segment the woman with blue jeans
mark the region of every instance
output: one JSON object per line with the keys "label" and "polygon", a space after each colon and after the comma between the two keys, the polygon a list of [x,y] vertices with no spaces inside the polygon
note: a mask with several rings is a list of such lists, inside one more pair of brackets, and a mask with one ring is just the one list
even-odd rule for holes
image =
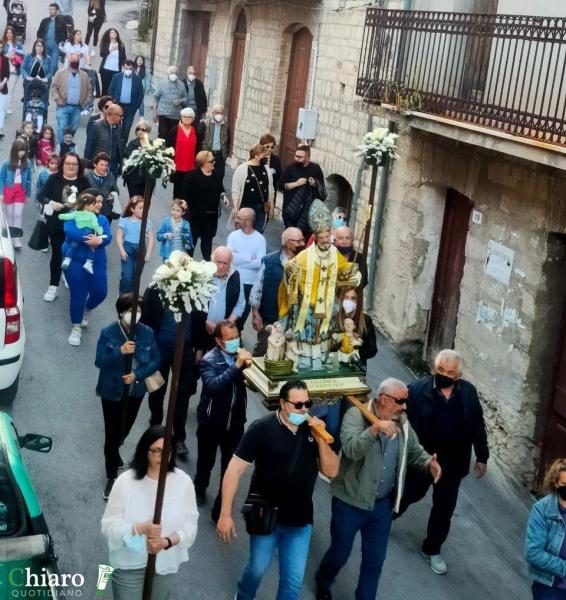
{"label": "woman with blue jeans", "polygon": [[529,575],[532,581],[533,600],[566,600],[566,458],[555,460],[548,470],[545,476],[542,489],[546,494],[543,498],[534,504],[529,515],[525,543],[525,555],[529,569]]}
{"label": "woman with blue jeans", "polygon": [[[63,253],[65,257],[70,257],[71,261],[66,272],[66,279],[69,286],[70,298],[70,312],[72,328],[68,341],[71,346],[79,346],[81,342],[82,328],[88,326],[89,312],[103,302],[107,295],[107,261],[105,249],[112,239],[112,234],[108,220],[99,214],[102,204],[101,198],[83,192],[78,198],[75,206],[77,210],[90,210],[97,215],[97,221],[103,230],[103,234],[99,236],[86,229],[79,229],[74,220],[65,221],[64,228],[66,236],[63,246]],[[84,268],[85,260],[92,260],[93,272],[92,274]]]}

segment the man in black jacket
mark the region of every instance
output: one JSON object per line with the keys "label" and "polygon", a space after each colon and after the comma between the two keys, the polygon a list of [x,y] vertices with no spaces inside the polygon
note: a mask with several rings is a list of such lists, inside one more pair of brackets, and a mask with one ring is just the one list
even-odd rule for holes
{"label": "man in black jacket", "polygon": [[37,38],[44,40],[45,46],[46,54],[50,56],[52,63],[52,74],[54,75],[58,69],[60,52],[58,44],[67,42],[68,33],[65,21],[60,12],[60,7],[56,2],[49,4],[49,16],[41,20],[37,33]]}
{"label": "man in black jacket", "polygon": [[102,152],[107,154],[110,160],[109,171],[117,177],[120,171],[122,159],[124,155],[124,145],[122,139],[122,129],[121,124],[124,114],[122,107],[119,104],[113,103],[107,108],[104,119],[95,122],[87,131],[85,147],[83,155],[87,160],[92,161],[97,154]]}
{"label": "man in black jacket", "polygon": [[[469,472],[472,445],[476,456],[474,472],[478,479],[485,475],[489,453],[483,413],[476,389],[471,383],[462,379],[462,360],[459,354],[453,350],[446,349],[439,352],[435,359],[434,374],[411,383],[408,387],[407,416],[422,445],[431,455],[436,454],[443,471],[442,479],[433,488],[433,504],[428,523],[427,536],[422,545],[421,552],[435,573],[441,575],[448,571],[440,550],[449,533],[451,518],[456,506],[460,483]],[[398,517],[402,514],[410,504],[424,498],[433,480],[409,469],[403,497]]]}
{"label": "man in black jacket", "polygon": [[187,67],[187,77],[182,80],[185,86],[187,93],[187,97],[184,105],[193,109],[195,113],[195,123],[197,126],[206,114],[208,107],[208,102],[204,86],[201,80],[196,77],[196,70],[194,66],[191,65]]}
{"label": "man in black jacket", "polygon": [[197,410],[197,429],[198,451],[197,469],[194,482],[198,506],[203,506],[206,500],[205,493],[210,481],[210,475],[215,463],[217,450],[220,445],[221,458],[220,488],[211,513],[212,519],[217,522],[220,512],[222,479],[234,452],[243,436],[246,413],[247,394],[242,371],[249,363],[252,354],[240,347],[240,333],[234,322],[224,319],[216,325],[214,333],[216,347],[206,354],[200,362],[200,371],[202,382],[201,398]]}

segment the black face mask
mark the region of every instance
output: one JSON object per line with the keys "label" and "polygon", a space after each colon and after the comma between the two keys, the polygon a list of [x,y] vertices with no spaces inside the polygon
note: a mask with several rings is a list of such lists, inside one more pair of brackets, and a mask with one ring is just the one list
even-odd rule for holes
{"label": "black face mask", "polygon": [[337,250],[343,255],[349,255],[352,248],[350,247],[343,247],[345,246],[336,245]]}
{"label": "black face mask", "polygon": [[455,383],[455,379],[441,374],[436,373],[438,374],[435,374],[435,379],[436,387],[440,389],[443,389],[451,387]]}
{"label": "black face mask", "polygon": [[561,499],[566,501],[566,485],[562,485],[557,488],[556,489],[557,493]]}
{"label": "black face mask", "polygon": [[268,159],[267,158],[264,158],[260,159],[260,164],[262,165],[266,165],[268,163]]}
{"label": "black face mask", "polygon": [[296,167],[301,168],[305,168],[305,166],[302,162],[298,162],[296,161],[295,163]]}
{"label": "black face mask", "polygon": [[70,63],[69,61],[69,66],[74,69],[78,69],[80,63],[77,61],[71,61]]}

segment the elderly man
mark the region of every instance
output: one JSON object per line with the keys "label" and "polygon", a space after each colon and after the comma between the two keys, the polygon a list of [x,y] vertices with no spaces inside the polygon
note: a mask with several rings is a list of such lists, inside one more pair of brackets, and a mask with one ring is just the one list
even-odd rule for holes
{"label": "elderly man", "polygon": [[160,138],[166,139],[169,131],[179,123],[181,110],[185,106],[186,96],[186,89],[183,83],[178,80],[177,70],[177,66],[169,66],[167,70],[168,75],[166,79],[158,82],[154,96],[153,109],[153,121],[158,124],[158,134]]}
{"label": "elderly man", "polygon": [[330,488],[332,496],[331,544],[316,573],[317,600],[332,600],[331,587],[336,577],[349,558],[356,535],[361,530],[362,552],[361,568],[355,595],[356,600],[375,600],[380,576],[385,557],[392,519],[392,512],[398,512],[403,492],[406,463],[418,469],[428,480],[438,482],[442,472],[435,455],[429,456],[422,447],[404,414],[408,395],[407,385],[397,379],[389,378],[380,383],[374,398],[368,405],[368,410],[378,418],[371,424],[357,407],[351,407],[345,415],[341,430],[342,456],[338,475],[332,480]]}
{"label": "elderly man", "polygon": [[264,356],[267,348],[267,339],[269,335],[265,330],[265,326],[270,325],[279,320],[279,306],[278,301],[279,287],[283,279],[284,268],[288,261],[296,256],[305,247],[305,241],[301,229],[290,227],[283,231],[281,239],[281,249],[268,254],[262,259],[261,266],[254,284],[250,293],[249,304],[252,310],[252,324],[257,333],[257,342],[253,352],[254,356]]}
{"label": "elderly man", "polygon": [[[447,572],[446,562],[439,552],[449,533],[451,519],[456,505],[460,483],[469,472],[472,445],[476,456],[474,472],[478,479],[485,475],[489,453],[482,409],[475,386],[462,378],[462,358],[455,350],[446,349],[439,352],[435,359],[433,374],[410,384],[407,406],[407,416],[426,451],[436,453],[444,471],[441,482],[433,487],[433,504],[428,521],[427,536],[421,545],[421,552],[435,573],[441,575]],[[407,475],[407,484],[401,505],[399,517],[410,504],[418,501],[426,495],[431,481],[410,470]]]}
{"label": "elderly man", "polygon": [[89,77],[85,71],[79,69],[80,55],[72,52],[69,56],[69,64],[55,73],[51,87],[56,105],[57,141],[60,145],[64,140],[64,130],[70,126],[75,132],[80,124],[81,110],[93,103],[93,92]]}
{"label": "elderly man", "polygon": [[263,235],[254,229],[255,211],[250,208],[241,208],[236,215],[237,230],[229,234],[226,245],[232,250],[234,257],[234,265],[240,273],[243,285],[246,305],[243,313],[238,320],[238,327],[242,331],[250,311],[249,297],[260,270],[262,261],[266,254],[266,241]]}
{"label": "elderly man", "polygon": [[346,258],[348,262],[354,262],[358,265],[359,271],[361,274],[361,281],[360,285],[363,289],[367,284],[368,271],[366,258],[360,253],[356,254],[353,244],[354,238],[352,229],[348,226],[343,225],[336,228],[333,235],[334,240],[334,244],[340,253]]}
{"label": "elderly man", "polygon": [[182,80],[186,90],[186,97],[185,106],[192,108],[195,112],[197,124],[206,113],[208,108],[208,102],[204,86],[201,80],[196,77],[196,70],[194,66],[190,65],[187,68],[187,74],[186,78]]}
{"label": "elderly man", "polygon": [[220,104],[215,104],[212,108],[211,113],[211,117],[203,121],[202,146],[202,150],[211,151],[215,161],[215,172],[222,182],[223,181],[225,172],[225,161],[229,153],[230,137],[229,127],[224,118],[224,107]]}
{"label": "elderly man", "polygon": [[118,104],[112,103],[107,108],[104,118],[96,122],[88,129],[84,152],[84,157],[90,161],[99,153],[106,153],[110,159],[109,170],[114,176],[118,176],[121,163],[124,153],[123,141],[121,124],[124,113],[122,107]]}

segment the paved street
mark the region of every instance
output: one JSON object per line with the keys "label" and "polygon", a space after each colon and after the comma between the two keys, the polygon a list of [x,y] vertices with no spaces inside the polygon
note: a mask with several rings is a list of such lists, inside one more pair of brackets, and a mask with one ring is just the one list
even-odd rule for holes
{"label": "paved street", "polygon": [[[24,453],[60,558],[60,571],[67,573],[83,573],[86,579],[82,597],[94,598],[97,565],[108,560],[106,545],[98,529],[105,505],[101,497],[105,481],[103,462],[103,423],[99,400],[94,393],[98,371],[94,366],[95,346],[100,329],[115,318],[113,304],[118,292],[119,256],[114,244],[109,247],[109,299],[95,312],[79,349],[67,344],[70,327],[67,292],[62,285],[57,300],[49,304],[41,299],[49,282],[49,255],[23,248],[17,259],[25,297],[25,317],[28,339],[19,392],[11,412],[20,433],[35,432],[53,436],[53,451],[47,455]],[[464,482],[450,537],[444,549],[449,571],[446,577],[434,575],[417,552],[425,530],[429,498],[411,509],[406,516],[394,524],[378,597],[389,600],[504,600],[526,600],[530,597],[522,553],[523,534],[530,500],[526,493],[510,484],[492,460],[486,478],[479,482],[469,478]],[[223,546],[217,539],[206,508],[201,513],[196,544],[190,551],[190,562],[180,567],[176,600],[228,600],[233,598],[235,583],[246,558],[248,542],[241,519],[237,516],[238,536],[232,546]],[[330,499],[327,485],[318,480],[315,497],[315,525],[302,598],[314,598],[313,573],[329,542]],[[369,379],[373,384],[386,376],[396,376],[408,381],[413,377],[383,339],[378,356],[369,363]],[[333,596],[339,600],[352,599],[360,563],[360,548],[357,542],[351,559],[336,583]],[[135,14],[135,1],[107,1],[108,23],[124,31],[124,22]],[[179,465],[192,476],[196,466],[195,419],[196,396],[191,401],[188,424],[190,460]],[[148,424],[149,411],[145,403],[121,455],[130,458],[136,441]],[[29,2],[28,44],[30,48],[39,20],[47,13],[47,2]],[[155,225],[167,211],[170,192],[158,185],[150,214]],[[17,109],[7,120],[5,141],[0,142],[1,159],[6,158],[19,117]],[[258,599],[273,600],[277,584],[277,571],[273,568],[260,587]],[[37,217],[33,202],[25,208],[24,228],[27,241]],[[266,412],[256,395],[250,393],[249,422]],[[75,22],[86,30],[86,1],[75,2]],[[271,249],[275,249],[282,228],[273,222],[268,228]],[[145,284],[159,262],[157,250],[144,275]],[[84,121],[76,140],[81,151],[84,146]],[[216,471],[208,494],[211,502],[217,481]],[[249,327],[244,338],[250,348],[253,333]],[[247,478],[236,503],[240,507],[247,485]],[[222,226],[216,242],[224,241],[226,232]],[[54,109],[50,106],[50,121],[54,123]]]}

